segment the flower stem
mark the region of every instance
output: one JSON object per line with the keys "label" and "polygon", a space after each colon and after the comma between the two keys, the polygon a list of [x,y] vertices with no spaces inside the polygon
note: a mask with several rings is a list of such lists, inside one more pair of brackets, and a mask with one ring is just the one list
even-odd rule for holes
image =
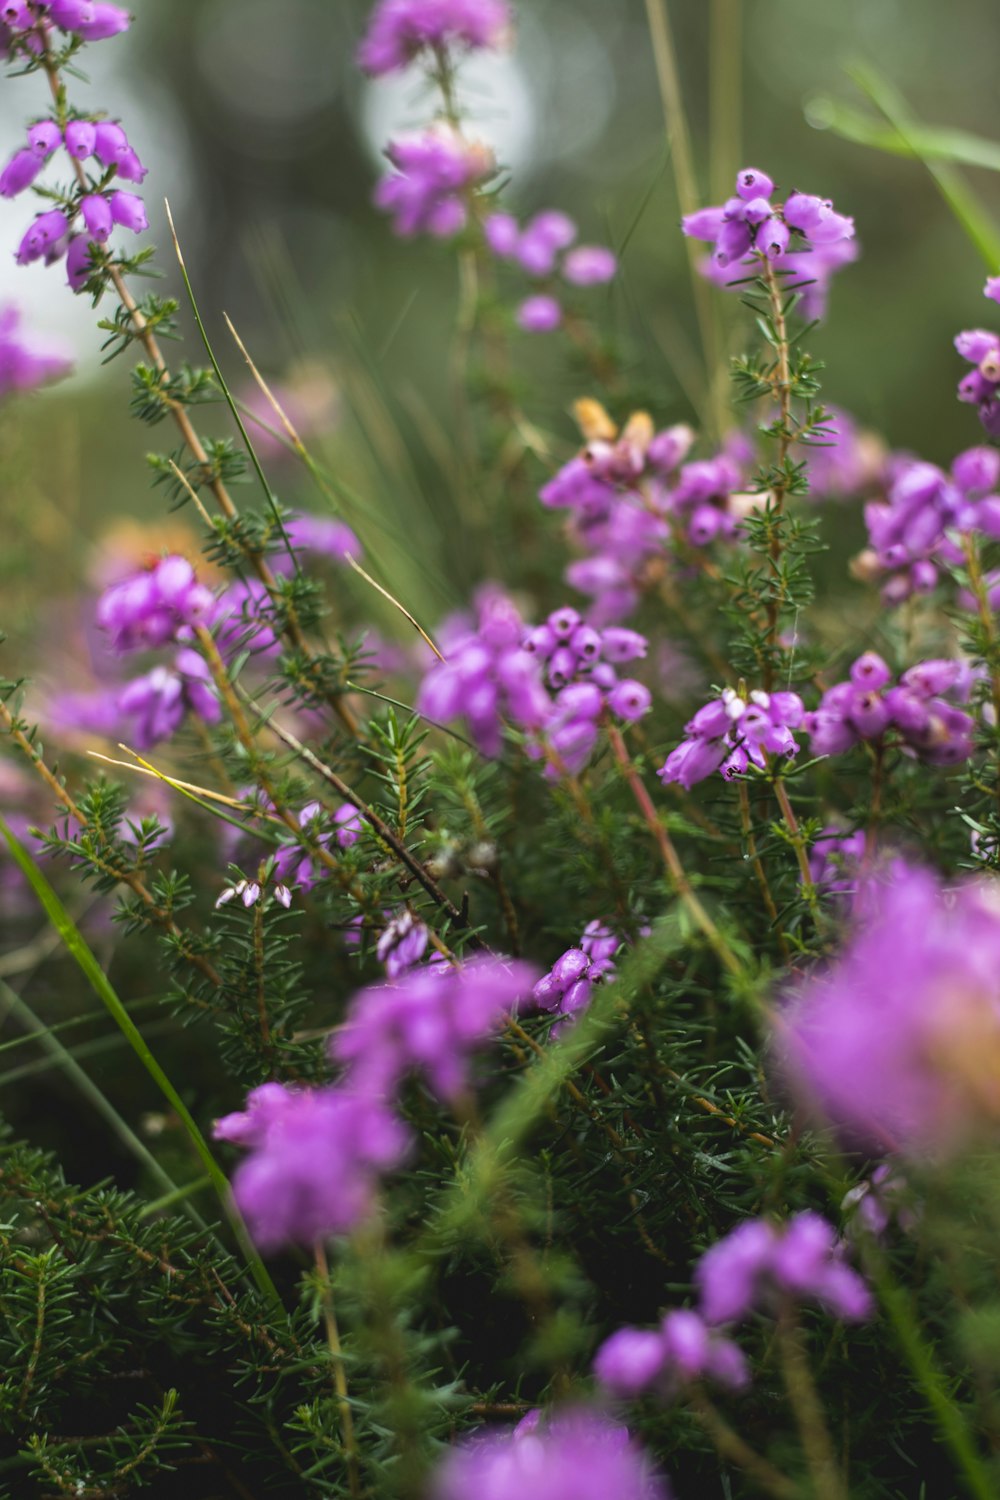
{"label": "flower stem", "polygon": [[647,790],[629,757],[622,734],[615,724],[607,722],[606,729],[612,752],[627,781],[644,820],[657,843],[673,887],[696,924],[704,934],[725,968],[733,975],[742,975],[742,966],[695,893],[680,860],[672,840],[658,815]]}
{"label": "flower stem", "polygon": [[361,1492],[357,1441],[349,1398],[348,1385],[335,1310],[328,1262],[324,1245],[318,1240],[314,1246],[314,1256],[318,1275],[321,1304],[331,1362],[333,1380],[340,1416],[340,1422],[347,1467],[349,1487],[352,1500],[358,1500]]}

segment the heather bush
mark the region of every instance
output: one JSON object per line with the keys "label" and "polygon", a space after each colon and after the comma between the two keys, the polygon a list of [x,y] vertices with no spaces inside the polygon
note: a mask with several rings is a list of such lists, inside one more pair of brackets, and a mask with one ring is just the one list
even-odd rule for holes
{"label": "heather bush", "polygon": [[[208,332],[179,214],[158,260],[146,240],[148,175],[114,106],[85,82],[86,56],[134,24],[124,8],[97,0],[16,0],[0,9],[0,52],[26,121],[0,175],[0,194],[25,208],[15,263],[45,262],[53,299],[83,298],[148,437],[154,524],[105,540],[48,638],[1,683],[2,1002],[11,1087],[29,1042],[74,1101],[71,1120],[34,1098],[0,1137],[0,1484],[11,1496],[393,1496],[410,1500],[658,1500],[715,1495],[841,1500],[998,1493],[1000,1055],[1000,333],[959,331],[953,373],[970,412],[966,444],[947,468],[892,445],[823,397],[823,367],[809,347],[858,256],[865,225],[827,193],[821,152],[808,182],[737,163],[724,202],[698,191],[666,5],[647,5],[704,349],[688,397],[667,400],[607,311],[628,254],[628,227],[575,222],[559,203],[527,210],[495,146],[470,129],[461,80],[470,55],[517,46],[517,18],[506,0],[378,0],[354,45],[369,78],[409,77],[420,118],[389,142],[373,201],[387,235],[428,240],[458,280],[457,319],[436,350],[454,404],[444,446],[473,530],[492,535],[492,573],[458,580],[462,610],[424,619],[358,525],[370,502],[321,450],[324,400],[264,374],[232,321],[225,348]],[[872,143],[926,160],[987,267],[985,324],[1000,296],[1000,238],[949,162],[969,141],[923,130],[873,84],[886,119]],[[0,313],[0,423],[71,369],[11,305]],[[831,543],[851,513],[867,533],[830,610]],[[576,397],[558,427],[539,415],[547,360],[572,375]],[[121,1099],[87,1065],[110,1042],[131,1087]],[[40,1014],[30,980],[49,975]]]}

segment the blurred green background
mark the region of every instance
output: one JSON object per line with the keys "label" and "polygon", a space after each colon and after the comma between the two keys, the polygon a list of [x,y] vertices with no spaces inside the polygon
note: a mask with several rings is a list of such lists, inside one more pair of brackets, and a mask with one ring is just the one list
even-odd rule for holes
{"label": "blurred green background", "polygon": [[[305,360],[335,397],[321,420],[323,454],[364,500],[346,515],[378,554],[384,576],[431,619],[463,599],[479,576],[500,571],[488,515],[476,527],[444,453],[455,422],[446,351],[457,307],[456,257],[436,242],[399,243],[369,201],[388,129],[427,118],[428,98],[418,78],[368,83],[352,60],[370,6],[353,0],[138,0],[131,34],[87,51],[93,83],[76,87],[75,103],[119,113],[151,169],[145,188],[167,289],[180,291],[160,205],[169,196],[208,326],[235,384],[243,371],[220,317],[227,310],[264,369],[277,377]],[[961,365],[950,344],[957,329],[991,320],[981,292],[985,268],[918,162],[869,150],[816,127],[824,96],[868,107],[843,69],[854,58],[873,63],[902,90],[922,120],[963,127],[1000,141],[1000,23],[991,0],[838,0],[676,0],[670,7],[704,201],[718,200],[720,180],[740,161],[764,167],[781,185],[825,194],[856,217],[863,258],[836,278],[829,321],[810,341],[827,367],[825,393],[899,446],[942,462],[979,437],[974,416],[953,399]],[[470,69],[463,92],[475,132],[495,140],[512,178],[504,201],[518,214],[557,205],[579,219],[584,238],[625,246],[622,277],[590,303],[662,423],[692,416],[675,372],[698,337],[643,0],[521,0],[515,50]],[[29,632],[31,598],[66,588],[91,542],[114,515],[160,516],[163,497],[149,490],[143,454],[174,439],[128,420],[126,362],[101,370],[93,315],[68,293],[60,270],[20,269],[0,256],[0,303],[15,298],[49,331],[69,326],[80,363],[78,377],[3,421],[0,458],[7,541],[0,567],[7,590],[6,629]],[[514,335],[527,414],[569,449],[575,435],[566,408],[588,385],[555,346]],[[41,99],[41,80],[5,81],[0,118],[8,150]],[[0,232],[12,250],[28,204],[3,205]],[[309,493],[296,473],[278,469],[273,483],[290,504]],[[970,180],[1000,217],[1000,179],[980,170]],[[187,319],[187,358],[201,359]]]}

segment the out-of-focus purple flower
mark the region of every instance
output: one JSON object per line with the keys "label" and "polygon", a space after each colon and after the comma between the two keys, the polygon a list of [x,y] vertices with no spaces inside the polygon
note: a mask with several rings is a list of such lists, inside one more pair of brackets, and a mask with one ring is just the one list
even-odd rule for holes
{"label": "out-of-focus purple flower", "polygon": [[442,238],[449,238],[463,228],[468,218],[467,195],[473,186],[489,177],[495,169],[494,157],[487,147],[468,141],[446,126],[439,125],[422,132],[400,137],[389,144],[386,154],[395,171],[376,186],[375,205],[393,215],[395,233],[408,238],[424,232]]}
{"label": "out-of-focus purple flower", "polygon": [[551,714],[551,700],[543,685],[538,661],[521,646],[526,629],[512,601],[494,585],[483,585],[474,596],[475,621],[462,617],[440,632],[446,663],[436,663],[423,678],[418,697],[418,710],[432,720],[447,723],[463,717],[479,750],[492,759],[501,754],[503,719],[507,718],[518,728],[528,731],[540,730]]}
{"label": "out-of-focus purple flower", "polygon": [[376,956],[385,966],[389,980],[396,980],[420,961],[426,951],[429,935],[427,927],[408,910],[404,910],[390,919],[378,940],[376,947]]}
{"label": "out-of-focus purple flower", "polygon": [[192,564],[185,558],[175,554],[160,559],[151,566],[106,590],[97,604],[97,623],[111,634],[114,648],[120,653],[157,648],[171,641],[191,640],[194,625],[211,625],[215,609],[215,599],[210,590],[198,582]]}
{"label": "out-of-focus purple flower", "polygon": [[250,1154],[237,1168],[233,1178],[233,1195],[256,1243],[267,1252],[288,1244],[311,1245],[330,1236],[348,1233],[371,1215],[379,1175],[391,1170],[403,1160],[409,1145],[409,1135],[399,1120],[377,1099],[336,1088],[296,1090],[271,1082],[250,1092],[246,1111],[221,1118],[215,1125],[214,1137],[247,1148]]}
{"label": "out-of-focus purple flower", "polygon": [[495,48],[501,45],[511,24],[511,15],[505,0],[379,0],[358,51],[358,64],[370,75],[379,76],[403,69],[414,59],[430,49],[476,49]]}
{"label": "out-of-focus purple flower", "polygon": [[274,628],[272,607],[268,590],[262,582],[254,577],[234,582],[217,598],[214,622],[217,644],[222,655],[228,660],[245,650],[257,657],[269,658],[280,654],[281,644]]}
{"label": "out-of-focus purple flower", "polygon": [[430,1480],[429,1500],[468,1500],[476,1495],[483,1500],[670,1500],[667,1485],[653,1468],[646,1454],[629,1436],[627,1429],[594,1412],[570,1409],[555,1413],[545,1421],[523,1422],[516,1428],[472,1437],[450,1452]]}
{"label": "out-of-focus purple flower", "polygon": [[835,828],[826,828],[814,841],[809,849],[808,860],[812,883],[820,890],[833,894],[851,894],[857,889],[859,873],[865,850],[865,835],[862,829],[848,835]]}
{"label": "out-of-focus purple flower", "polygon": [[117,698],[120,715],[132,721],[131,736],[136,748],[145,749],[171,737],[181,725],[189,712],[210,725],[221,721],[222,711],[214,690],[209,667],[194,650],[183,649],[177,653],[173,667],[159,665],[147,674],[130,682]]}
{"label": "out-of-focus purple flower", "polygon": [[819,500],[855,498],[869,493],[885,479],[887,455],[884,446],[874,434],[860,429],[854,419],[844,410],[832,406],[827,408],[829,420],[824,426],[824,436],[809,442],[805,450],[810,499]]}
{"label": "out-of-focus purple flower", "polygon": [[886,498],[867,503],[865,511],[870,547],[854,564],[857,577],[884,580],[882,593],[886,604],[899,604],[914,593],[929,592],[938,584],[940,565],[950,566],[964,562],[964,552],[955,534],[978,530],[992,537],[1000,536],[1000,497],[994,492],[1000,478],[1000,455],[987,447],[975,447],[957,455],[949,475],[936,466],[902,454],[888,464]]}
{"label": "out-of-focus purple flower", "polygon": [[[346,523],[334,518],[326,518],[300,513],[285,521],[284,528],[293,549],[325,557],[342,564],[349,559],[359,560],[362,555],[362,547],[356,535]],[[279,552],[271,561],[276,568],[287,563],[290,568],[290,560]]]}
{"label": "out-of-focus purple flower", "polygon": [[743,1389],[749,1382],[749,1370],[741,1350],[693,1310],[677,1309],[667,1314],[657,1331],[621,1328],[603,1344],[596,1355],[593,1368],[598,1381],[615,1396],[630,1400],[649,1391],[668,1400],[688,1383],[709,1379],[731,1389]]}
{"label": "out-of-focus purple flower", "polygon": [[919,663],[905,671],[896,686],[890,686],[891,675],[887,666],[875,652],[864,653],[852,666],[849,679],[825,691],[817,709],[807,715],[805,725],[814,755],[831,755],[845,752],[861,741],[877,742],[892,733],[905,752],[931,765],[948,766],[967,760],[973,752],[975,721],[944,696],[967,702],[973,682],[973,670],[967,662],[934,659]]}
{"label": "out-of-focus purple flower", "polygon": [[599,285],[611,281],[617,272],[618,264],[616,256],[609,248],[600,246],[578,246],[568,252],[562,263],[561,272],[566,281],[579,286]]}
{"label": "out-of-focus purple flower", "polygon": [[693,1276],[701,1296],[701,1310],[707,1324],[739,1322],[755,1309],[771,1309],[783,1299],[816,1300],[834,1315],[848,1321],[860,1321],[872,1315],[872,1299],[865,1283],[846,1263],[843,1245],[832,1226],[819,1215],[809,1211],[797,1214],[780,1227],[765,1219],[747,1220],[703,1254]]}
{"label": "out-of-focus purple flower", "polygon": [[335,1034],[330,1048],[333,1059],[345,1067],[349,1086],[381,1096],[393,1095],[408,1072],[418,1070],[438,1097],[450,1100],[462,1095],[467,1086],[470,1054],[503,1026],[508,1015],[529,992],[538,975],[530,964],[489,957],[476,957],[461,965],[434,964],[407,971],[396,983],[366,987],[352,998],[344,1025]]}
{"label": "out-of-focus purple flower", "polygon": [[1000,1113],[995,1061],[1000,1040],[1000,916],[993,882],[973,880],[945,892],[931,873],[896,861],[884,882],[872,882],[862,891],[853,932],[837,960],[790,995],[773,1025],[777,1063],[796,1091],[851,1138],[883,1150],[942,1155],[997,1123]]}
{"label": "out-of-focus purple flower", "polygon": [[561,325],[563,315],[561,306],[555,298],[546,294],[536,294],[522,302],[517,311],[517,321],[520,327],[528,332],[537,333],[551,332]]}
{"label": "out-of-focus purple flower", "polygon": [[869,1177],[847,1192],[840,1207],[847,1218],[847,1233],[865,1232],[879,1238],[885,1235],[893,1219],[897,1219],[901,1228],[910,1229],[917,1223],[917,1216],[908,1201],[908,1184],[892,1163],[885,1162],[876,1167]]}
{"label": "out-of-focus purple flower", "polygon": [[72,369],[72,361],[62,354],[45,348],[26,339],[21,329],[21,313],[12,304],[0,309],[0,401],[13,392],[29,391],[68,374]]}
{"label": "out-of-focus purple flower", "polygon": [[800,748],[791,731],[801,727],[806,717],[803,703],[797,694],[789,692],[766,693],[754,690],[745,700],[732,689],[726,689],[720,697],[709,702],[685,725],[686,739],[672,751],[658,774],[664,784],[677,783],[687,790],[719,770],[725,776],[745,773],[751,764],[763,769],[767,764],[767,755],[793,758]]}

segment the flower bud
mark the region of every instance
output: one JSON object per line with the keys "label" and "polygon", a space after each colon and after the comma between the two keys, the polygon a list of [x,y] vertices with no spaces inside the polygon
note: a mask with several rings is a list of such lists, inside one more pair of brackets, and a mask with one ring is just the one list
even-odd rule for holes
{"label": "flower bud", "polygon": [[32,184],[44,166],[44,158],[31,148],[23,148],[14,155],[0,174],[0,197],[13,198]]}
{"label": "flower bud", "polygon": [[136,195],[119,190],[112,194],[110,200],[110,209],[116,223],[137,233],[144,231],[149,227],[143,200]]}
{"label": "flower bud", "polygon": [[67,153],[76,160],[84,160],[93,154],[96,141],[96,125],[88,120],[72,120],[65,127],[64,137]]}
{"label": "flower bud", "polygon": [[103,243],[109,238],[114,227],[114,220],[108,200],[101,194],[89,194],[81,200],[80,209],[89,236],[91,240]]}

